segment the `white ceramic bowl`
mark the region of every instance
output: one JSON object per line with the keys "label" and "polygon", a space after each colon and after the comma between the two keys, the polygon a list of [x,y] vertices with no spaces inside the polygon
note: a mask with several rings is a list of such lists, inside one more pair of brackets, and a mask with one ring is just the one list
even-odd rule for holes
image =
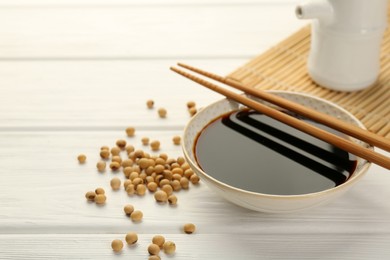
{"label": "white ceramic bowl", "polygon": [[[230,111],[236,110],[241,106],[237,103],[228,99],[223,99],[204,108],[191,119],[184,130],[183,145],[184,156],[196,174],[198,174],[203,182],[207,184],[211,189],[226,199],[240,206],[257,211],[276,213],[285,213],[297,211],[320,205],[330,201],[338,197],[359,181],[363,176],[371,164],[363,159],[359,158],[356,169],[348,180],[344,183],[335,187],[318,192],[298,195],[276,195],[260,193],[244,190],[225,183],[213,177],[213,172],[204,172],[197,163],[194,154],[194,147],[196,139],[201,130],[212,120]],[[350,123],[358,126],[364,128],[363,124],[349,112],[334,104],[323,99],[304,94],[292,92],[276,91],[272,91],[272,93],[314,109],[333,116]],[[351,138],[351,140],[358,143],[363,146],[370,147],[364,143]],[[227,174],[237,174],[232,172]]]}

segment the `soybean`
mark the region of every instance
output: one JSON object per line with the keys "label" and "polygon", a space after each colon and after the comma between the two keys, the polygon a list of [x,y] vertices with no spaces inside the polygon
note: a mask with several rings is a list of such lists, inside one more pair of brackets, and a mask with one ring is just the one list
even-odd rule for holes
{"label": "soybean", "polygon": [[143,184],[138,184],[136,188],[136,190],[137,194],[142,196],[145,195],[146,190],[146,186]]}
{"label": "soybean", "polygon": [[131,137],[135,135],[135,128],[131,126],[126,128],[126,132],[127,136]]}
{"label": "soybean", "polygon": [[197,184],[199,183],[200,179],[196,174],[192,174],[194,175],[191,175],[190,179],[191,183],[196,185]]}
{"label": "soybean", "polygon": [[102,150],[109,150],[110,149],[109,146],[103,146],[99,149]]}
{"label": "soybean", "polygon": [[135,171],[134,171],[130,173],[129,178],[129,179],[133,181],[135,179],[139,177],[139,173]]}
{"label": "soybean", "polygon": [[177,163],[181,165],[182,165],[186,162],[184,157],[180,156],[177,158]]}
{"label": "soybean", "polygon": [[110,168],[114,171],[120,170],[118,169],[121,167],[120,163],[113,161],[115,162],[111,162],[110,164]]}
{"label": "soybean", "polygon": [[157,245],[161,248],[162,248],[164,243],[165,243],[165,237],[161,235],[155,235],[152,239],[152,243]]}
{"label": "soybean", "polygon": [[193,101],[188,101],[187,103],[187,107],[188,109],[192,107],[195,107],[196,105],[197,104]]}
{"label": "soybean", "polygon": [[154,192],[157,191],[158,185],[154,182],[149,182],[147,185],[147,187],[150,192]]}
{"label": "soybean", "polygon": [[138,177],[136,179],[135,177],[132,181],[132,183],[136,188],[139,184],[143,184],[143,179]]}
{"label": "soybean", "polygon": [[126,190],[128,186],[128,185],[132,184],[132,181],[128,179],[124,181],[124,189]]}
{"label": "soybean", "polygon": [[124,149],[126,145],[126,141],[122,139],[120,139],[116,141],[116,144],[119,148]]}
{"label": "soybean", "polygon": [[85,198],[86,197],[88,201],[94,201],[96,196],[96,193],[93,191],[89,191],[85,194]]}
{"label": "soybean", "polygon": [[138,163],[138,164],[141,169],[145,169],[151,165],[150,160],[146,158],[143,158],[139,159],[137,163]]}
{"label": "soybean", "polygon": [[172,181],[171,184],[172,187],[174,191],[180,191],[181,189],[182,188],[179,180],[176,179]]}
{"label": "soybean", "polygon": [[79,154],[77,158],[79,162],[81,164],[85,163],[86,159],[86,155],[82,154],[80,154],[80,156]]}
{"label": "soybean", "polygon": [[118,239],[114,239],[111,244],[112,249],[116,252],[120,252],[121,251],[123,247],[123,243],[122,241]]}
{"label": "soybean", "polygon": [[126,159],[122,161],[121,165],[123,168],[130,167],[132,166],[134,162],[130,159]]}
{"label": "soybean", "polygon": [[194,233],[196,228],[194,224],[190,223],[186,223],[183,227],[183,231],[187,234],[191,234]]}
{"label": "soybean", "polygon": [[111,149],[111,154],[114,156],[119,155],[121,150],[119,147],[114,147],[112,148]]}
{"label": "soybean", "polygon": [[138,237],[137,233],[133,232],[129,232],[128,234],[127,232],[125,239],[128,245],[131,245],[137,243],[138,239]]}
{"label": "soybean", "polygon": [[131,173],[133,172],[133,167],[129,166],[127,168],[126,166],[123,170],[123,172],[126,178],[129,178]]}
{"label": "soybean", "polygon": [[181,176],[183,176],[184,173],[182,168],[177,167],[172,169],[172,174],[177,174]]}
{"label": "soybean", "polygon": [[187,171],[185,170],[190,169],[190,167],[188,163],[186,162],[182,164],[181,167],[183,170],[183,171]]}
{"label": "soybean", "polygon": [[108,150],[104,150],[106,149],[100,151],[100,155],[102,159],[108,159],[110,156],[110,151]]}
{"label": "soybean", "polygon": [[157,140],[153,141],[150,143],[151,150],[152,149],[154,151],[156,151],[160,149],[160,142]]}
{"label": "soybean", "polygon": [[167,114],[167,110],[164,108],[159,108],[158,110],[158,114],[160,118],[165,118]]}
{"label": "soybean", "polygon": [[131,221],[137,222],[141,221],[143,217],[143,215],[142,211],[138,210],[136,210],[132,212],[130,216],[130,218],[133,220]]}
{"label": "soybean", "polygon": [[174,136],[172,139],[174,145],[180,145],[181,143],[181,137],[179,136]]}
{"label": "soybean", "polygon": [[137,158],[141,158],[144,157],[144,151],[142,150],[135,150],[134,152],[134,156]]}
{"label": "soybean", "polygon": [[153,173],[155,172],[154,166],[151,165],[149,166],[145,169],[145,173],[149,176]]}
{"label": "soybean", "polygon": [[146,146],[149,144],[150,139],[147,137],[143,137],[141,140],[142,144]]}
{"label": "soybean", "polygon": [[162,190],[158,190],[160,191],[155,192],[154,197],[157,202],[166,202],[168,198],[168,196],[166,192]]}
{"label": "soybean", "polygon": [[166,153],[162,153],[158,155],[160,156],[159,157],[166,161],[168,159],[168,155]]}
{"label": "soybean", "polygon": [[119,155],[115,155],[114,157],[113,155],[111,161],[114,162],[118,162],[120,165],[122,163],[122,159]]}
{"label": "soybean", "polygon": [[158,174],[162,173],[164,171],[165,167],[163,165],[159,164],[157,164],[154,168],[155,172]]}
{"label": "soybean", "polygon": [[170,183],[171,182],[167,179],[164,178],[160,180],[159,185],[161,188],[165,185],[169,185]]}
{"label": "soybean", "polygon": [[151,100],[147,100],[146,102],[147,108],[152,109],[154,106],[154,101],[150,99]]}
{"label": "soybean", "polygon": [[134,151],[135,149],[133,145],[127,145],[125,148],[125,149],[127,153],[128,154]]}
{"label": "soybean", "polygon": [[177,199],[178,200],[176,196],[172,194],[172,195],[169,196],[168,199],[169,204],[174,205],[178,204],[177,203]]}
{"label": "soybean", "polygon": [[188,109],[189,114],[192,116],[194,116],[197,112],[197,111],[196,107],[192,107]]}
{"label": "soybean", "polygon": [[117,177],[115,177],[111,179],[110,184],[113,190],[119,190],[121,185],[121,180]]}
{"label": "soybean", "polygon": [[128,204],[124,206],[124,211],[126,215],[130,216],[131,214],[131,212],[132,214],[134,210],[134,206],[130,204]]}
{"label": "soybean", "polygon": [[194,173],[192,170],[193,169],[188,169],[184,171],[184,176],[189,179]]}
{"label": "soybean", "polygon": [[102,161],[99,161],[96,165],[97,168],[99,172],[104,172],[106,167],[106,162]]}
{"label": "soybean", "polygon": [[181,188],[186,189],[190,188],[189,187],[189,181],[186,177],[182,177],[180,180],[180,182]]}
{"label": "soybean", "polygon": [[170,195],[173,193],[173,189],[171,185],[169,184],[165,184],[167,185],[163,185],[161,189],[169,196]]}
{"label": "soybean", "polygon": [[106,202],[106,198],[105,194],[99,194],[95,196],[95,200],[96,204],[104,204]]}
{"label": "soybean", "polygon": [[160,251],[160,247],[158,245],[154,244],[150,244],[148,247],[148,251],[150,255],[158,255]]}
{"label": "soybean", "polygon": [[174,242],[170,241],[166,241],[163,245],[163,249],[166,254],[173,254],[176,250],[176,246]]}
{"label": "soybean", "polygon": [[126,191],[128,195],[134,195],[135,191],[135,187],[134,184],[130,184],[126,187]]}
{"label": "soybean", "polygon": [[102,188],[100,187],[95,189],[95,193],[98,195],[101,194],[105,194],[105,190]]}

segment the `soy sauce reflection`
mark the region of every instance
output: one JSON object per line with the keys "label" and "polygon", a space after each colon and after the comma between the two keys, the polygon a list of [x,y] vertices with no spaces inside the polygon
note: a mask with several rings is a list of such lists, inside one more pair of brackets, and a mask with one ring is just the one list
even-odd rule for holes
{"label": "soy sauce reflection", "polygon": [[[196,140],[195,154],[198,165],[207,173],[216,179],[229,185],[254,192],[279,195],[295,195],[316,192],[331,188],[344,183],[351,175],[355,169],[357,161],[354,156],[344,151],[282,123],[252,110],[242,110],[229,113],[215,119],[203,129]],[[294,115],[300,119],[343,137],[343,135],[327,127]]]}

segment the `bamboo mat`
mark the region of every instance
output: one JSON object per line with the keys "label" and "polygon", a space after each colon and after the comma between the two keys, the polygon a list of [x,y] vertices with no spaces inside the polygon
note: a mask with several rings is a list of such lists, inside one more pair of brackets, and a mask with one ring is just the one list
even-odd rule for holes
{"label": "bamboo mat", "polygon": [[229,77],[251,87],[266,90],[284,90],[308,93],[328,100],[337,104],[349,111],[362,121],[362,122],[369,130],[390,139],[390,65],[389,61],[390,47],[390,25],[385,33],[381,51],[381,71],[377,83],[371,87],[361,91],[355,92],[339,92],[326,89],[318,85],[312,81],[307,72],[306,63],[310,47],[310,26],[306,26],[264,53],[256,57],[229,75]]}

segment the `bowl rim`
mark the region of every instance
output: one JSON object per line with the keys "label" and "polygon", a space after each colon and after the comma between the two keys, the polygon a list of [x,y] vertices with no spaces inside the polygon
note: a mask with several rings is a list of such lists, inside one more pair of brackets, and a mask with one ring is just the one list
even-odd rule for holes
{"label": "bowl rim", "polygon": [[[234,102],[240,105],[240,103],[228,98],[223,98],[209,104],[191,118],[187,123],[184,129],[183,134],[182,150],[185,157],[188,161],[190,165],[200,172],[203,177],[212,181],[221,186],[234,191],[248,195],[271,199],[306,199],[309,197],[320,197],[326,194],[343,190],[355,183],[365,175],[372,163],[357,156],[358,164],[361,164],[360,169],[355,169],[351,177],[349,178],[343,183],[337,186],[316,192],[291,195],[286,195],[270,194],[245,190],[246,189],[239,188],[223,182],[213,177],[202,170],[196,162],[192,160],[186,149],[186,139],[188,138],[186,134],[192,122],[196,120],[201,115],[203,110],[218,103],[221,103],[225,101]],[[352,119],[357,125],[359,127],[366,130],[367,129],[362,122],[351,113],[342,107],[332,102],[322,98],[306,93],[290,91],[276,90],[265,90],[268,92],[278,94],[285,94],[305,97],[311,99],[317,100],[330,106],[342,112]],[[367,144],[369,149],[373,149],[373,146]],[[251,95],[244,93],[241,94],[253,97]],[[193,149],[193,143],[192,143],[190,149]]]}

